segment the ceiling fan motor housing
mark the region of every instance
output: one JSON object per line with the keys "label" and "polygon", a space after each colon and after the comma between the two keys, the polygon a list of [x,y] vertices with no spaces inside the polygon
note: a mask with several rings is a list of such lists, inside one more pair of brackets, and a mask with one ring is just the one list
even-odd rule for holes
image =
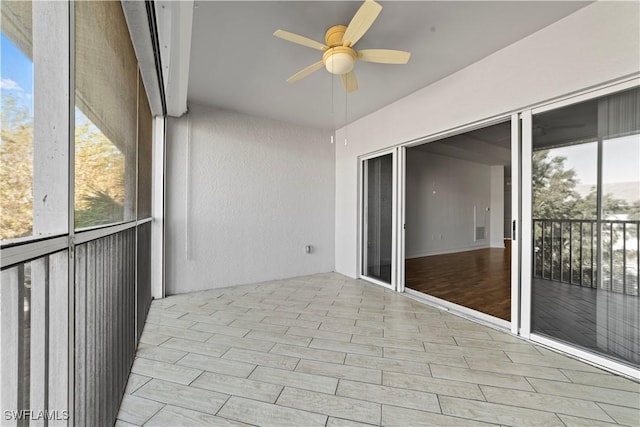
{"label": "ceiling fan motor housing", "polygon": [[340,75],[348,73],[353,70],[354,65],[357,55],[354,50],[347,46],[343,46],[343,37],[347,27],[343,25],[336,25],[329,28],[325,34],[325,41],[329,48],[323,53],[323,62],[328,72],[336,75]]}
{"label": "ceiling fan motor housing", "polygon": [[331,27],[326,31],[325,36],[325,41],[327,46],[332,47],[338,46],[343,44],[343,37],[347,27],[343,25],[336,25]]}

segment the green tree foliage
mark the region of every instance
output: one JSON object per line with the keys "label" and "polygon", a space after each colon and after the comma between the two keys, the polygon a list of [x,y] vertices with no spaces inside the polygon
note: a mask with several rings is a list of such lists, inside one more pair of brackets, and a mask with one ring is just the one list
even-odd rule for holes
{"label": "green tree foliage", "polygon": [[[591,188],[590,192],[582,198],[576,190],[577,181],[575,170],[567,169],[565,164],[566,158],[561,156],[549,157],[549,150],[541,150],[533,153],[532,160],[532,175],[533,217],[540,219],[588,219],[595,220],[597,216],[597,191],[595,186]],[[602,206],[605,220],[608,215],[626,215],[631,219],[637,219],[640,215],[640,201],[636,201],[633,205],[629,205],[625,200],[614,197],[610,192],[602,195]]]}
{"label": "green tree foliage", "polygon": [[75,208],[76,212],[75,223],[76,228],[80,228],[116,222],[123,220],[125,162],[124,156],[112,142],[97,128],[86,119],[76,125],[75,134],[75,161],[76,165],[75,180]]}
{"label": "green tree foliage", "polygon": [[0,239],[11,239],[32,235],[33,211],[32,185],[33,163],[33,122],[28,110],[20,105],[10,91],[3,91],[2,95],[0,152]]}
{"label": "green tree foliage", "polygon": [[629,219],[632,220],[640,220],[640,200],[637,200],[631,205],[630,210]]}
{"label": "green tree foliage", "polygon": [[534,218],[572,219],[576,213],[576,206],[581,197],[575,189],[577,183],[575,171],[566,168],[565,164],[566,158],[562,157],[555,157],[549,158],[549,150],[541,150],[533,153],[532,160],[532,191],[533,203],[532,210]]}
{"label": "green tree foliage", "polygon": [[[4,240],[33,235],[33,119],[26,106],[18,101],[9,91],[3,91],[2,98],[0,157],[0,239]],[[75,127],[75,188],[76,224],[78,228],[115,222],[123,220],[124,190],[124,156],[98,128],[85,119]],[[55,183],[52,185],[66,185],[63,183]]]}
{"label": "green tree foliage", "polygon": [[[610,192],[602,195],[602,201],[603,219],[608,219],[608,215],[623,214],[627,214],[629,215],[633,213],[633,205],[630,206],[625,200],[614,197]],[[596,219],[597,215],[597,191],[595,185],[587,195],[580,199],[576,205],[576,212],[579,218],[592,219]],[[636,206],[639,202],[635,202]]]}

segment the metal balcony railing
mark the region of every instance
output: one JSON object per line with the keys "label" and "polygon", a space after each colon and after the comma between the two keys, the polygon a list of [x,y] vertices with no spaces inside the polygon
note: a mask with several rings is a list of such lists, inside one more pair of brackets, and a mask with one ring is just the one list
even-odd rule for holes
{"label": "metal balcony railing", "polygon": [[603,289],[622,294],[638,296],[640,263],[640,220],[600,220],[601,272],[601,284],[598,284],[598,220],[533,219],[533,277],[586,287]]}

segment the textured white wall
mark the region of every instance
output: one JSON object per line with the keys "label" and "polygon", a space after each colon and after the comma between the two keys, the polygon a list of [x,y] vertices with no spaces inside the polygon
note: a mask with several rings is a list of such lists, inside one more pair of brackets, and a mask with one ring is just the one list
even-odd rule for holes
{"label": "textured white wall", "polygon": [[489,246],[490,227],[487,220],[486,227],[487,239],[475,241],[474,218],[474,206],[479,216],[490,215],[485,210],[491,203],[491,166],[461,160],[411,149],[407,154],[406,166],[406,257],[409,258],[469,250]]}
{"label": "textured white wall", "polygon": [[[334,270],[334,224],[335,148],[326,132],[223,110],[191,105],[188,116],[167,120],[167,198],[166,235],[167,293],[172,294],[329,271]],[[313,253],[306,254],[304,249],[307,244],[313,245]],[[188,127],[190,121],[191,139],[188,144]]]}
{"label": "textured white wall", "polygon": [[510,204],[511,200],[505,200],[504,173],[504,166],[499,165],[490,167],[491,183],[491,197],[489,217],[490,217],[490,247],[504,248],[504,208],[505,202]]}
{"label": "textured white wall", "polygon": [[[336,148],[336,184],[335,265],[336,271],[352,277],[357,275],[358,184],[357,180],[358,156],[491,117],[509,112],[640,72],[640,19],[638,2],[596,2],[520,41],[505,48],[464,69],[348,125],[348,145],[338,144]],[[345,128],[336,131],[337,141],[344,140]]]}

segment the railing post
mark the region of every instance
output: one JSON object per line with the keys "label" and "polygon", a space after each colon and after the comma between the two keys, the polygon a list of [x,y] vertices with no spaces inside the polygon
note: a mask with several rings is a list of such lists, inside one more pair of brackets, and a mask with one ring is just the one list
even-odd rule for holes
{"label": "railing post", "polygon": [[542,221],[541,222],[541,229],[540,234],[542,241],[541,239],[542,242],[540,250],[542,254],[540,256],[542,264],[542,266],[540,269],[540,277],[545,278],[544,275],[544,260],[545,234],[544,232],[547,224],[544,220]]}
{"label": "railing post", "polygon": [[570,225],[569,230],[569,283],[573,285],[573,221],[568,224]]}
{"label": "railing post", "polygon": [[[622,294],[637,295],[639,282],[629,280],[627,276],[627,269],[631,268],[634,272],[640,272],[640,248],[628,245],[627,238],[634,233],[640,234],[640,221],[634,220],[602,220],[532,219],[532,248],[539,248],[538,252],[532,251],[533,267],[532,276],[554,281],[593,288],[597,288],[600,282],[603,289]],[[618,237],[622,238],[622,245],[621,280],[615,265],[616,249],[614,244]],[[564,262],[567,261],[567,255],[563,252],[568,238],[568,260],[569,271],[568,278],[564,271]],[[554,260],[559,260],[560,270],[558,277],[554,276]],[[585,225],[589,225],[590,243],[585,243]],[[637,252],[636,261],[629,263],[627,257],[630,253]],[[584,248],[586,244],[590,244],[589,262],[585,260],[586,254]],[[575,277],[573,265],[574,261],[578,263],[578,269],[579,280]],[[590,266],[589,274],[590,280],[587,286],[584,270]],[[575,233],[578,233],[578,246],[574,245]],[[554,227],[559,224],[559,236]],[[602,262],[596,262],[598,256],[602,257]],[[597,247],[597,241],[601,242],[601,248]],[[621,235],[617,237],[618,230],[622,231]],[[565,224],[569,225],[568,235],[566,228]],[[603,267],[609,267],[608,273]],[[576,223],[578,228],[574,234]],[[548,260],[549,266],[545,265]]]}
{"label": "railing post", "polygon": [[[609,290],[613,292],[613,222],[610,222],[609,227],[609,264],[610,268],[609,273]],[[604,283],[604,278],[603,281]]]}
{"label": "railing post", "polygon": [[550,275],[550,279],[553,280],[554,276],[553,274],[554,270],[553,266],[554,256],[554,222],[552,219],[550,222]]}
{"label": "railing post", "polygon": [[[590,273],[590,287],[592,288],[597,287],[597,283],[595,287],[594,284],[594,222],[591,222],[590,229],[591,244],[590,251],[590,260],[591,264]],[[595,247],[596,253],[599,253],[599,249]],[[598,223],[599,222],[596,222],[596,227]]]}
{"label": "railing post", "polygon": [[583,228],[584,222],[580,220],[579,224],[580,228],[579,233],[580,242],[579,249],[579,273],[580,283],[579,281],[580,286],[583,286],[583,261],[584,263],[583,256]]}
{"label": "railing post", "polygon": [[563,282],[564,262],[563,256],[564,252],[564,231],[563,227],[564,221],[560,220],[559,222],[560,228],[559,250],[559,254],[560,276],[560,282]]}
{"label": "railing post", "polygon": [[622,293],[626,295],[626,222],[623,222],[623,255],[623,269],[622,267],[623,273],[623,289]]}

